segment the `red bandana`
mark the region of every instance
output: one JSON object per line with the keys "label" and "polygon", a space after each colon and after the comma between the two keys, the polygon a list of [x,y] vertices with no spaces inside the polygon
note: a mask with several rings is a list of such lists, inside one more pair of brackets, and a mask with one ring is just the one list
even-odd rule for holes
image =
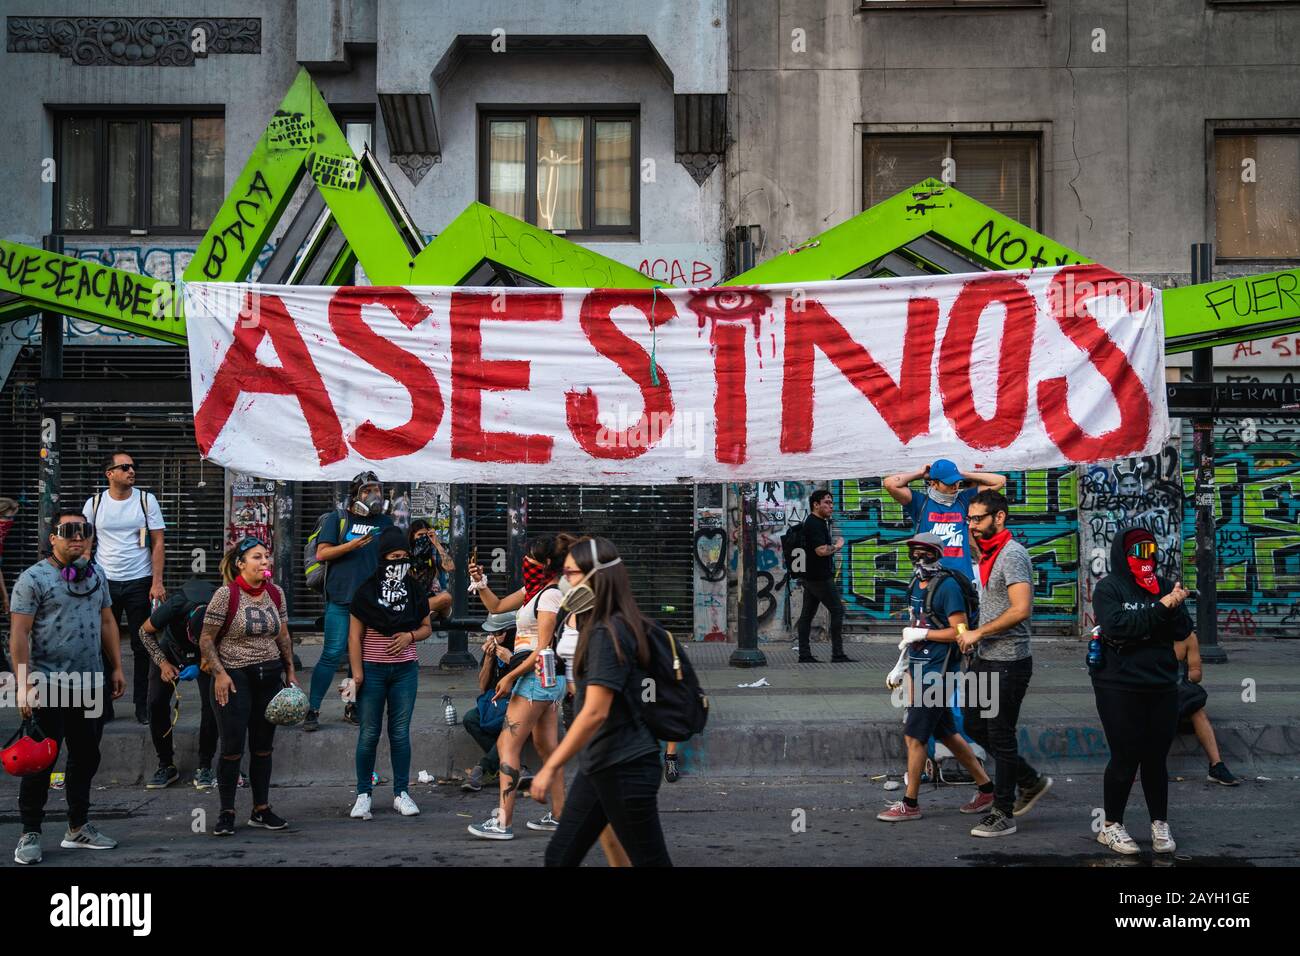
{"label": "red bandana", "polygon": [[540,563],[530,556],[526,554],[522,567],[525,592],[525,601],[531,600],[536,594],[553,581],[555,576],[547,566]]}
{"label": "red bandana", "polygon": [[235,581],[238,585],[241,591],[255,597],[261,595],[265,589],[265,583],[255,586],[248,583],[242,574],[236,576]]}
{"label": "red bandana", "polygon": [[1154,560],[1127,556],[1127,562],[1137,584],[1144,589],[1153,594],[1158,593],[1159,585],[1155,570]]}
{"label": "red bandana", "polygon": [[1001,550],[1012,537],[1010,530],[1005,529],[986,539],[976,539],[981,550],[980,573],[982,585],[987,586],[994,564]]}

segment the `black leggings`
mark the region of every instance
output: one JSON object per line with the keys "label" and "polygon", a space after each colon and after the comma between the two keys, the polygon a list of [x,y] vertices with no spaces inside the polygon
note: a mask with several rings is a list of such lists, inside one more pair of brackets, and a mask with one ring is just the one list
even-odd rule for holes
{"label": "black leggings", "polygon": [[1107,822],[1123,823],[1125,810],[1134,780],[1140,770],[1143,791],[1151,820],[1168,821],[1168,788],[1167,757],[1177,730],[1178,699],[1176,686],[1156,692],[1137,692],[1100,687],[1094,684],[1095,699],[1111,755],[1104,774],[1104,809]]}
{"label": "black leggings", "polygon": [[272,762],[271,757],[275,727],[265,717],[266,706],[283,687],[283,662],[278,660],[226,671],[235,685],[225,707],[219,706],[214,692],[211,705],[217,717],[222,758],[219,763],[217,774],[222,812],[234,810],[240,764],[246,741],[251,754],[249,764],[249,780],[255,808],[268,805]]}
{"label": "black leggings", "polygon": [[661,779],[661,765],[657,752],[590,774],[580,772],[568,790],[559,826],[548,844],[545,854],[545,866],[579,866],[607,824],[611,826],[634,866],[672,866],[658,816],[657,795]]}

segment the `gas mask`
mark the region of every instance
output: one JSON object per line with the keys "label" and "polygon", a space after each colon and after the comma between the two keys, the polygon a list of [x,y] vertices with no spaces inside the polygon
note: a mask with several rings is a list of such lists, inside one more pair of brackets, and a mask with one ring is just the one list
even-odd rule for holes
{"label": "gas mask", "polygon": [[595,541],[589,541],[593,565],[591,570],[575,585],[564,588],[563,584],[567,584],[567,578],[562,578],[561,586],[564,596],[560,608],[573,616],[590,610],[595,605],[595,595],[588,582],[597,572],[622,563],[621,557],[608,562],[602,562],[598,559]]}
{"label": "gas mask", "polygon": [[382,496],[380,492],[375,491],[360,497],[355,498],[350,509],[353,514],[362,517],[378,517],[382,511]]}
{"label": "gas mask", "polygon": [[79,582],[87,578],[90,574],[90,560],[84,556],[76,559],[70,563],[61,567],[60,575],[66,582]]}

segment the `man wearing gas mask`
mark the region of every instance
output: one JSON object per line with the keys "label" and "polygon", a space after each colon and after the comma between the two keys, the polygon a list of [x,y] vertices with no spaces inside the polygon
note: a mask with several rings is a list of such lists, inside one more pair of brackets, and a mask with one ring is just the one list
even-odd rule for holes
{"label": "man wearing gas mask", "polygon": [[[319,711],[343,656],[347,653],[351,602],[356,590],[373,575],[378,566],[377,540],[380,534],[394,523],[383,511],[382,487],[375,472],[367,471],[359,474],[352,480],[344,510],[321,522],[316,554],[317,560],[328,563],[325,585],[324,645],[321,657],[313,669],[309,694],[309,709],[303,726],[306,731],[316,731],[319,726]],[[355,704],[345,706],[344,718],[356,724]]]}

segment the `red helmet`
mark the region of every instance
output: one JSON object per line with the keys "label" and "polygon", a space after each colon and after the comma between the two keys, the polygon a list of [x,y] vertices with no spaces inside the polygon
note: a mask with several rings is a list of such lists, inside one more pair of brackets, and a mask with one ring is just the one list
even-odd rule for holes
{"label": "red helmet", "polygon": [[56,761],[59,747],[56,741],[45,736],[33,716],[24,721],[0,753],[0,762],[8,774],[21,777],[49,771]]}

